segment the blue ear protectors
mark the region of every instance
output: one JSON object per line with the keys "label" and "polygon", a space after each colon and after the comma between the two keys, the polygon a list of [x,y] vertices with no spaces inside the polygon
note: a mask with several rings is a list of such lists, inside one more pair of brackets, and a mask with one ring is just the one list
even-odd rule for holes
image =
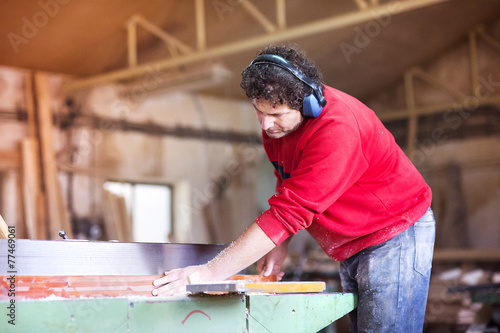
{"label": "blue ear protectors", "polygon": [[271,54],[264,54],[256,57],[249,66],[262,63],[272,64],[288,71],[305,84],[312,88],[313,92],[314,93],[304,96],[303,107],[303,115],[309,117],[315,117],[319,116],[323,108],[326,104],[326,100],[317,84],[289,62],[280,56]]}

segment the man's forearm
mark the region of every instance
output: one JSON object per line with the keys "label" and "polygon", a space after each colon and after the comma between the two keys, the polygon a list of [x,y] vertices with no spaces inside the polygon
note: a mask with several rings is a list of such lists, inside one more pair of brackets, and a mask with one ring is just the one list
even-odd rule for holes
{"label": "man's forearm", "polygon": [[255,222],[241,235],[241,236],[207,264],[208,268],[216,279],[225,279],[235,274],[249,266],[258,260],[270,251],[276,246],[273,242]]}
{"label": "man's forearm", "polygon": [[226,279],[252,264],[274,248],[275,244],[271,240],[256,223],[253,223],[240,237],[213,259],[204,265],[190,266],[165,272],[164,276],[152,282],[156,288],[152,291],[152,296],[163,295],[172,295],[186,291],[186,286],[191,275],[197,274],[201,282],[209,282],[218,281]]}

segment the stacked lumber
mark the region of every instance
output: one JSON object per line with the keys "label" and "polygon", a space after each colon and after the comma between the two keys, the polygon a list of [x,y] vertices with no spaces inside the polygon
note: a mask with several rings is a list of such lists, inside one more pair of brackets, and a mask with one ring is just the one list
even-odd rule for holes
{"label": "stacked lumber", "polygon": [[[443,272],[431,278],[425,319],[427,324],[445,324],[454,325],[458,324],[467,326],[475,324],[487,323],[490,315],[490,306],[480,303],[472,303],[470,293],[466,291],[467,287],[488,283],[491,281],[492,272],[486,271],[481,269],[467,270],[460,268],[454,268]],[[452,290],[459,290],[454,292]]]}
{"label": "stacked lumber", "polygon": [[16,225],[16,237],[34,239],[59,239],[58,232],[63,228],[70,238],[72,233],[68,212],[62,197],[61,187],[59,183],[53,140],[53,117],[50,102],[49,86],[47,80],[46,74],[29,72],[25,78],[25,90],[27,117],[27,136],[20,141],[19,149],[10,151],[0,151],[0,169],[10,169],[11,181],[16,183],[15,187],[10,188],[5,196],[11,201],[4,203],[6,207],[11,207],[8,212],[4,212],[10,225]]}

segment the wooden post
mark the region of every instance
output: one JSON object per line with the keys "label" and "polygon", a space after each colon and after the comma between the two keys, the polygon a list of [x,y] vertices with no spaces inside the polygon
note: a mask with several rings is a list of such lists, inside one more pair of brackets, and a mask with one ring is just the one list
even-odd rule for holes
{"label": "wooden post", "polygon": [[[36,139],[32,138],[25,138],[22,142],[22,174],[23,178],[22,183],[25,221],[27,229],[27,237],[30,239],[40,239],[39,236],[44,235],[39,231],[44,223],[39,223],[38,204],[38,198],[40,194],[39,160],[38,149],[38,143]],[[44,240],[46,237],[42,237]]]}
{"label": "wooden post", "polygon": [[204,0],[195,0],[195,11],[196,25],[197,47],[198,50],[202,50],[206,49],[206,34],[205,17],[205,13]]}
{"label": "wooden post", "polygon": [[128,63],[129,67],[135,67],[137,64],[137,26],[135,22],[136,21],[133,21],[128,23],[127,28],[128,50]]}
{"label": "wooden post", "polygon": [[21,167],[22,177],[23,203],[24,213],[27,235],[28,239],[47,239],[46,227],[43,203],[39,198],[43,198],[41,183],[40,148],[38,137],[35,100],[34,81],[34,73],[30,71],[25,78],[25,88],[28,130],[27,138],[23,139],[21,143],[21,152],[22,160]]}
{"label": "wooden post", "polygon": [[72,231],[68,213],[63,200],[60,186],[57,174],[57,169],[55,157],[53,135],[53,119],[50,107],[50,101],[49,88],[47,78],[44,73],[35,73],[35,87],[37,99],[38,111],[39,130],[41,141],[41,156],[43,171],[43,176],[46,194],[46,199],[49,221],[49,239],[59,239],[58,233],[60,229],[64,229],[69,238],[72,238]]}
{"label": "wooden post", "polygon": [[2,186],[0,196],[2,196],[2,203],[3,209],[2,214],[11,226],[16,226],[16,238],[26,238],[25,231],[25,227],[23,224],[23,215],[22,208],[19,204],[21,198],[20,183],[20,174],[18,169],[11,169],[4,173],[2,181]]}
{"label": "wooden post", "polygon": [[286,0],[276,0],[276,2],[277,24],[279,29],[282,30],[286,28]]}

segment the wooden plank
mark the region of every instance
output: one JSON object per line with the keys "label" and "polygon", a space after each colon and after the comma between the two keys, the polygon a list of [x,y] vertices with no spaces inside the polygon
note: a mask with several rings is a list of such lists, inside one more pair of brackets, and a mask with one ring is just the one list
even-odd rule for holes
{"label": "wooden plank", "polygon": [[253,282],[277,282],[277,276],[275,275],[263,276],[265,275],[251,275],[244,274],[240,275],[234,275],[226,280],[238,281],[243,280]]}
{"label": "wooden plank", "polygon": [[126,206],[124,197],[103,189],[103,203],[104,201],[103,209],[106,232],[109,240],[132,241],[131,222]]}
{"label": "wooden plank", "polygon": [[37,197],[37,209],[36,213],[37,227],[37,232],[36,239],[44,239],[42,240],[48,239],[48,227],[45,203],[46,202],[45,198],[45,194],[43,192],[39,192],[39,194]]}
{"label": "wooden plank", "polygon": [[[90,297],[121,297],[134,296],[153,297],[151,293],[154,287],[152,281],[162,277],[157,275],[146,275],[144,276],[16,276],[16,299],[34,299],[50,297],[75,298]],[[8,293],[10,283],[9,276],[0,276],[1,280],[1,287],[0,300],[9,300]]]}
{"label": "wooden plank", "polygon": [[27,237],[33,239],[47,239],[47,229],[45,203],[45,197],[42,191],[41,175],[42,175],[40,156],[40,141],[39,132],[37,128],[36,106],[35,103],[35,79],[33,71],[29,71],[25,77],[25,89],[27,120],[27,138],[22,141],[22,152],[23,191],[24,213],[27,230]]}
{"label": "wooden plank", "polygon": [[[154,287],[151,283],[162,276],[155,275],[119,275],[117,276],[95,275],[93,276],[16,276],[16,299],[33,299],[51,297],[73,298],[88,297],[119,297],[136,296],[153,297],[151,293]],[[265,277],[257,275],[234,275],[231,279],[259,282],[266,281],[276,281],[276,276]],[[0,296],[0,300],[8,299],[8,292],[10,285],[9,276],[0,276],[1,291]]]}
{"label": "wooden plank", "polygon": [[27,136],[34,139],[37,135],[36,124],[36,118],[35,109],[36,111],[35,103],[34,80],[34,76],[33,72],[29,71],[25,77],[25,90],[26,102],[27,122],[28,126],[27,127],[28,131],[27,132]]}
{"label": "wooden plank", "polygon": [[15,180],[15,190],[12,196],[13,197],[13,201],[12,205],[14,205],[15,215],[15,219],[9,222],[14,224],[16,228],[15,230],[16,238],[23,239],[27,238],[27,229],[25,221],[23,207],[22,203],[23,199],[22,194],[23,196],[22,187],[22,172],[16,172],[14,182]]}
{"label": "wooden plank", "polygon": [[55,154],[53,140],[53,122],[52,113],[50,107],[50,99],[49,88],[47,78],[44,73],[35,73],[35,88],[37,99],[37,106],[38,115],[41,151],[41,156],[43,171],[43,178],[45,187],[47,207],[49,220],[49,239],[59,239],[58,233],[60,229],[64,229],[69,238],[72,238],[72,231],[68,213],[63,200],[60,185],[57,176],[57,172]]}
{"label": "wooden plank", "polygon": [[16,227],[16,238],[25,238],[25,230],[23,214],[21,202],[22,202],[21,181],[21,174],[16,170],[11,170],[3,174],[2,179],[2,186],[0,195],[2,196],[2,206],[3,210],[2,213],[6,221],[9,221],[9,225]]}
{"label": "wooden plank", "polygon": [[38,197],[40,193],[40,180],[38,167],[39,163],[38,148],[37,140],[33,138],[25,138],[22,142],[22,174],[23,178],[22,182],[24,209],[24,213],[27,230],[27,237],[30,239],[36,239],[39,233],[38,229],[40,224],[38,221]]}
{"label": "wooden plank", "polygon": [[250,293],[260,292],[269,293],[300,293],[321,292],[325,290],[326,288],[325,282],[315,281],[310,282],[277,282],[255,283],[245,283],[245,292]]}
{"label": "wooden plank", "polygon": [[116,211],[114,207],[115,202],[114,201],[113,193],[103,189],[102,194],[103,198],[103,204],[102,209],[103,207],[104,225],[105,229],[108,240],[119,240],[119,232],[115,224],[115,220],[117,219]]}
{"label": "wooden plank", "polygon": [[211,293],[214,292],[218,293],[223,292],[233,292],[256,293],[299,293],[320,292],[324,291],[326,287],[325,282],[319,281],[291,282],[250,282],[242,280],[240,281],[224,281],[212,283],[200,284],[191,284],[186,286],[186,290],[193,292],[207,292]]}
{"label": "wooden plank", "polygon": [[124,241],[129,242],[133,241],[132,227],[132,221],[129,213],[128,212],[125,199],[123,196],[116,196],[118,212],[120,217],[119,221],[120,227],[122,231],[122,236]]}

